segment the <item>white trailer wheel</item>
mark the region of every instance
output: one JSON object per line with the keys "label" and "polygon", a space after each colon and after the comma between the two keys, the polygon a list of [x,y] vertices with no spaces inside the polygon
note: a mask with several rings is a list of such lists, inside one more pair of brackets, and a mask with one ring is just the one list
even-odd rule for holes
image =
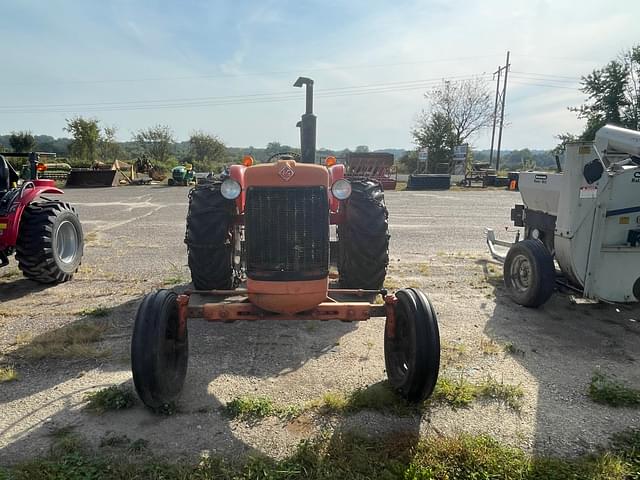
{"label": "white trailer wheel", "polygon": [[553,292],[555,284],[555,268],[552,255],[548,251],[541,241],[528,239],[514,244],[508,252],[504,265],[504,281],[510,297],[518,304],[528,307],[537,307],[543,304],[549,299]]}

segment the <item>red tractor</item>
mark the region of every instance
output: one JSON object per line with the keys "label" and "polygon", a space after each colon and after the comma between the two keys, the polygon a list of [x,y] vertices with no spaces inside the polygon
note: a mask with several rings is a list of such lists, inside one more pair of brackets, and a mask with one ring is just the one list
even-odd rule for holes
{"label": "red tractor", "polygon": [[[9,262],[8,257],[15,252],[19,268],[27,278],[46,284],[67,282],[78,269],[83,255],[83,232],[75,209],[68,203],[46,198],[43,194],[63,194],[63,190],[57,189],[54,180],[38,179],[38,172],[46,171],[46,165],[40,162],[40,157],[55,156],[55,154],[33,153],[0,153],[0,267],[8,266]],[[20,176],[6,158],[25,157],[29,159],[29,177],[18,186]]]}
{"label": "red tractor", "polygon": [[[416,288],[401,289],[393,294],[383,288],[389,257],[388,213],[380,183],[367,179],[344,179],[344,167],[330,157],[325,165],[315,164],[316,117],[312,114],[313,80],[300,77],[293,86],[306,86],[306,112],[299,123],[301,138],[301,155],[289,152],[273,155],[265,164],[253,165],[252,157],[246,157],[242,165],[232,165],[223,181],[198,185],[190,191],[185,240],[194,289],[179,295],[167,289],[146,295],[137,311],[131,345],[132,373],[138,395],[149,408],[156,409],[175,401],[182,389],[187,369],[188,351],[187,323],[192,317],[215,322],[232,322],[238,320],[318,320],[363,321],[373,317],[386,317],[384,337],[385,364],[390,384],[408,401],[419,402],[431,395],[439,373],[440,343],[436,313],[426,296]],[[330,249],[337,260],[339,280],[334,286],[329,280]],[[330,241],[330,225],[337,225],[337,242]],[[377,295],[382,296],[382,304],[371,303]]]}

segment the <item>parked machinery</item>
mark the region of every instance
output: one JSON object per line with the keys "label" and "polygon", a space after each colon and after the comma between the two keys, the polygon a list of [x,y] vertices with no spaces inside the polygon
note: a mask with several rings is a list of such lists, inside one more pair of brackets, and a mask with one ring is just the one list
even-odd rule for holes
{"label": "parked machinery", "polygon": [[[43,283],[58,283],[68,281],[78,269],[82,258],[84,242],[82,228],[75,210],[69,203],[43,198],[43,194],[64,194],[63,190],[56,188],[55,180],[38,178],[38,173],[46,170],[46,165],[40,162],[40,157],[49,156],[55,157],[55,154],[39,153],[0,153],[0,267],[9,265],[8,257],[15,253],[19,268],[27,278]],[[28,157],[29,175],[18,187],[19,175],[6,158]]]}
{"label": "parked machinery", "polygon": [[[608,125],[598,131],[594,142],[571,143],[566,146],[564,173],[520,172],[518,183],[524,205],[516,205],[510,214],[515,225],[524,228],[524,237],[521,242],[518,235],[514,244],[496,240],[492,230],[488,230],[487,241],[494,257],[504,260],[504,281],[510,295],[517,303],[530,307],[536,307],[546,302],[552,294],[556,281],[555,259],[569,287],[580,292],[584,298],[598,301],[617,302],[640,302],[640,132]],[[509,246],[506,258],[497,252],[495,245]]]}
{"label": "parked machinery", "polygon": [[347,153],[345,160],[345,164],[347,168],[345,178],[350,179],[354,179],[367,178],[375,180],[380,183],[384,190],[388,191],[396,189],[397,181],[397,172],[394,163],[394,157],[392,153],[379,152]]}
{"label": "parked machinery", "polygon": [[[191,189],[185,241],[194,289],[179,295],[169,290],[162,290],[149,294],[143,299],[136,316],[131,349],[133,379],[138,394],[147,407],[158,408],[175,400],[181,391],[187,369],[188,347],[187,320],[200,317],[213,322],[232,322],[238,320],[294,320],[299,319],[363,321],[373,317],[386,317],[384,344],[386,369],[390,384],[407,400],[417,402],[427,398],[434,389],[439,371],[440,343],[436,313],[426,296],[416,288],[401,289],[393,294],[383,289],[388,261],[389,232],[384,195],[379,183],[364,179],[350,182],[344,178],[344,165],[335,164],[335,157],[326,166],[315,164],[316,117],[313,113],[313,80],[301,76],[293,86],[306,86],[306,112],[299,123],[301,138],[301,155],[288,153],[276,154],[266,164],[254,165],[252,157],[246,157],[243,165],[232,165],[225,180],[202,184]],[[339,289],[329,285],[329,258],[332,247],[338,248]],[[330,242],[330,224],[337,225],[337,244]],[[384,300],[379,304],[370,302],[378,294]],[[245,288],[234,288],[245,280]],[[350,301],[337,301],[339,295]]]}
{"label": "parked machinery", "polygon": [[195,177],[195,173],[191,164],[186,164],[177,166],[172,169],[171,176],[168,180],[168,186],[187,186],[195,184],[196,180]]}

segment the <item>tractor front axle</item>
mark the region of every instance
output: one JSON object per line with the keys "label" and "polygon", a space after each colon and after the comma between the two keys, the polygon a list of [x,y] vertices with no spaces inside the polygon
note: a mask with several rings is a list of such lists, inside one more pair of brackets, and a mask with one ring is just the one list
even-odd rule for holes
{"label": "tractor front axle", "polygon": [[[177,300],[179,320],[179,336],[183,336],[188,318],[198,318],[213,322],[233,322],[239,320],[318,320],[322,321],[337,320],[345,322],[360,321],[365,321],[373,317],[386,317],[388,321],[386,326],[387,334],[392,337],[395,333],[395,323],[394,306],[397,300],[395,296],[384,291],[372,290],[365,290],[329,289],[329,295],[326,301],[319,304],[314,308],[306,311],[293,314],[276,313],[264,310],[249,302],[246,296],[248,292],[244,289],[231,290],[189,291],[177,296]],[[331,297],[336,294],[353,296],[382,295],[384,304],[376,304],[365,301],[355,301],[341,302]],[[226,300],[222,302],[220,297],[235,297],[232,301]],[[216,301],[212,302],[208,301],[207,297],[216,297]]]}

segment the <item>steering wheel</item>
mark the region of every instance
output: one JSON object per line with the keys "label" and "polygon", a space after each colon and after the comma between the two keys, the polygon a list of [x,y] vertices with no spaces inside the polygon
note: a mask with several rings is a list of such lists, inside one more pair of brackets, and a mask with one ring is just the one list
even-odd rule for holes
{"label": "steering wheel", "polygon": [[272,155],[266,160],[266,163],[270,163],[276,159],[278,159],[285,156],[290,156],[294,158],[294,160],[299,161],[300,159],[300,154],[299,154],[295,152],[280,152]]}

